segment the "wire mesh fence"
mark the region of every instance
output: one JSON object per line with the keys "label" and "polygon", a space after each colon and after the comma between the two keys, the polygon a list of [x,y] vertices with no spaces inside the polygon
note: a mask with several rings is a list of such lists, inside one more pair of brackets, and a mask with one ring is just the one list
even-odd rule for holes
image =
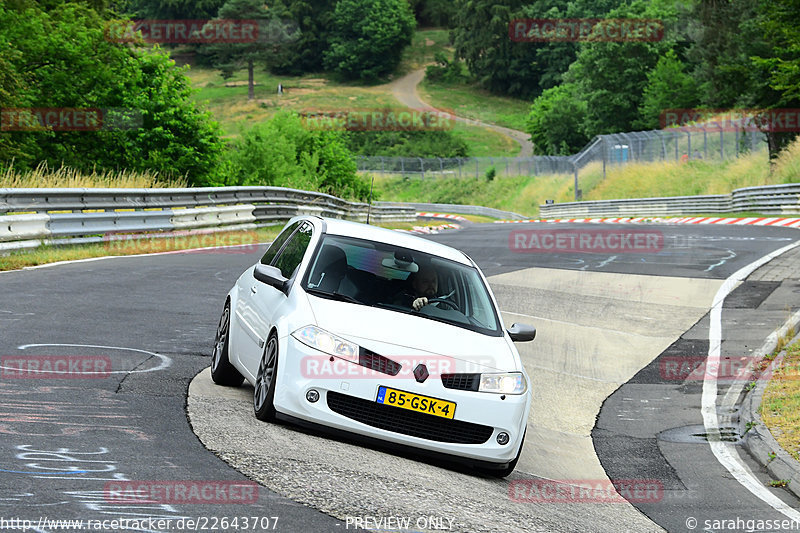
{"label": "wire mesh fence", "polygon": [[435,178],[440,177],[482,177],[492,172],[498,176],[532,176],[566,174],[576,176],[582,168],[594,162],[602,163],[603,175],[608,167],[645,162],[707,160],[721,161],[738,157],[745,153],[766,150],[766,134],[756,131],[731,130],[709,126],[693,126],[689,128],[680,128],[599,135],[578,153],[570,156],[537,156],[521,158],[503,157],[435,158],[360,156],[357,159],[358,170],[367,173],[408,177]]}

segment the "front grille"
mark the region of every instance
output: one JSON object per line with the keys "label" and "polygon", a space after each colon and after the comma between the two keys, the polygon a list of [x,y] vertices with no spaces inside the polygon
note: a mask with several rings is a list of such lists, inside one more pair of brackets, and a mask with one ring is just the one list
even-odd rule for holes
{"label": "front grille", "polygon": [[363,348],[361,348],[359,355],[359,364],[372,370],[394,376],[398,374],[402,366],[402,365],[386,357]]}
{"label": "front grille", "polygon": [[326,394],[327,405],[332,411],[362,423],[378,428],[425,439],[440,442],[466,444],[480,444],[486,442],[494,432],[492,427],[457,420],[447,419],[362,399],[331,391]]}
{"label": "front grille", "polygon": [[468,391],[478,391],[480,382],[480,373],[460,373],[458,374],[442,374],[441,377],[443,386],[447,388]]}

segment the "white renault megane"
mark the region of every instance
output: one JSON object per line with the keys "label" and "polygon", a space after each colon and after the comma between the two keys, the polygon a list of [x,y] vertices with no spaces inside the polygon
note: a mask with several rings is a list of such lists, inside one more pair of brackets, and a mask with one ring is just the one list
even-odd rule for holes
{"label": "white renault megane", "polygon": [[217,331],[211,365],[212,378],[218,385],[239,386],[245,379],[254,385],[254,416],[265,421],[279,419],[328,428],[447,456],[501,476],[507,475],[515,468],[522,448],[532,395],[528,378],[513,342],[533,340],[535,328],[517,323],[505,329],[492,294],[481,271],[465,253],[406,233],[340,220],[303,216],[292,218],[258,263],[244,272],[228,294]]}

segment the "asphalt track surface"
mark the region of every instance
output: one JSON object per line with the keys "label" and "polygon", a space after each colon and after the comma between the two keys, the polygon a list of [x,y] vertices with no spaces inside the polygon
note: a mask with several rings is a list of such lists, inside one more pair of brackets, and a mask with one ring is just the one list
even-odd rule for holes
{"label": "asphalt track surface", "polygon": [[[112,373],[91,378],[55,379],[46,375],[21,379],[8,374],[5,362],[0,385],[0,479],[0,519],[69,519],[160,518],[172,520],[170,529],[141,523],[140,531],[175,530],[179,517],[278,517],[278,531],[334,531],[346,529],[343,514],[337,519],[312,507],[317,486],[293,487],[280,493],[298,493],[290,499],[262,485],[254,502],[230,503],[223,494],[199,504],[161,500],[150,503],[116,503],[109,498],[109,490],[124,480],[233,481],[247,484],[247,465],[229,466],[199,441],[186,417],[187,393],[190,381],[209,364],[210,347],[225,294],[242,271],[257,260],[263,250],[228,250],[95,260],[0,274],[0,355],[5,359],[23,356],[80,356],[109,363]],[[679,444],[656,438],[665,428],[697,425],[697,384],[667,384],[682,396],[662,408],[657,419],[669,424],[640,423],[634,436],[619,426],[623,397],[615,398],[610,389],[592,434],[600,463],[612,479],[656,479],[664,483],[665,499],[637,507],[599,504],[518,506],[518,530],[619,530],[619,516],[646,529],[686,530],[687,508],[700,518],[749,513],[753,517],[782,517],[736,484],[701,443]],[[778,228],[658,226],[664,237],[660,252],[636,254],[520,253],[509,250],[509,233],[542,225],[473,225],[463,230],[430,237],[468,252],[489,276],[509,276],[532,269],[657,277],[717,283],[748,263],[799,239],[796,230]],[[393,472],[412,471],[420,488],[442,476],[457,480],[461,490],[436,515],[459,519],[479,506],[508,504],[508,481],[489,480],[284,427],[283,444],[297,448],[351,447],[351,457],[363,457],[359,468],[375,468],[374,476],[386,484]],[[757,309],[780,284],[764,282],[741,290],[735,301],[751,302],[743,310]],[[755,346],[778,324],[766,321],[758,327],[739,327],[729,340]],[[344,473],[334,465],[298,463],[300,479],[323,480]],[[479,502],[468,496],[474,487],[496,499]],[[695,337],[703,337],[702,312],[692,325]],[[518,476],[536,476],[538,464],[528,463]],[[498,300],[516,305],[501,282]],[[654,385],[639,375],[624,386]],[[276,450],[250,442],[266,458]],[[246,424],[259,425],[250,412],[244,412]],[[777,495],[795,508],[797,504],[776,488]],[[367,494],[362,516],[374,507]],[[354,484],[368,479],[356,468]],[[567,306],[560,311],[567,319],[575,310]],[[381,463],[389,465],[386,476],[379,476]],[[672,335],[676,343],[689,328]],[[480,508],[470,520],[480,522]],[[691,479],[676,464],[691,470]],[[576,479],[562,474],[549,479]],[[646,399],[654,390],[639,391]],[[560,224],[559,228],[590,228]],[[53,531],[42,525],[31,530]],[[540,323],[540,340],[547,338]]]}

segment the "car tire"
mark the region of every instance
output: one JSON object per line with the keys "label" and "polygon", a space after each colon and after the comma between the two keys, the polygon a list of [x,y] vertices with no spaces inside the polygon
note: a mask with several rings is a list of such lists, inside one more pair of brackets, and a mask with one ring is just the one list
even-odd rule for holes
{"label": "car tire", "polygon": [[278,364],[278,344],[277,337],[273,332],[267,340],[258,371],[254,388],[254,413],[257,419],[264,421],[275,421],[276,417],[276,412],[274,406],[274,401]]}
{"label": "car tire", "polygon": [[216,333],[212,355],[211,368],[211,374],[213,382],[219,385],[236,387],[241,385],[244,379],[237,369],[230,363],[229,358],[230,334],[230,303],[226,302]]}

